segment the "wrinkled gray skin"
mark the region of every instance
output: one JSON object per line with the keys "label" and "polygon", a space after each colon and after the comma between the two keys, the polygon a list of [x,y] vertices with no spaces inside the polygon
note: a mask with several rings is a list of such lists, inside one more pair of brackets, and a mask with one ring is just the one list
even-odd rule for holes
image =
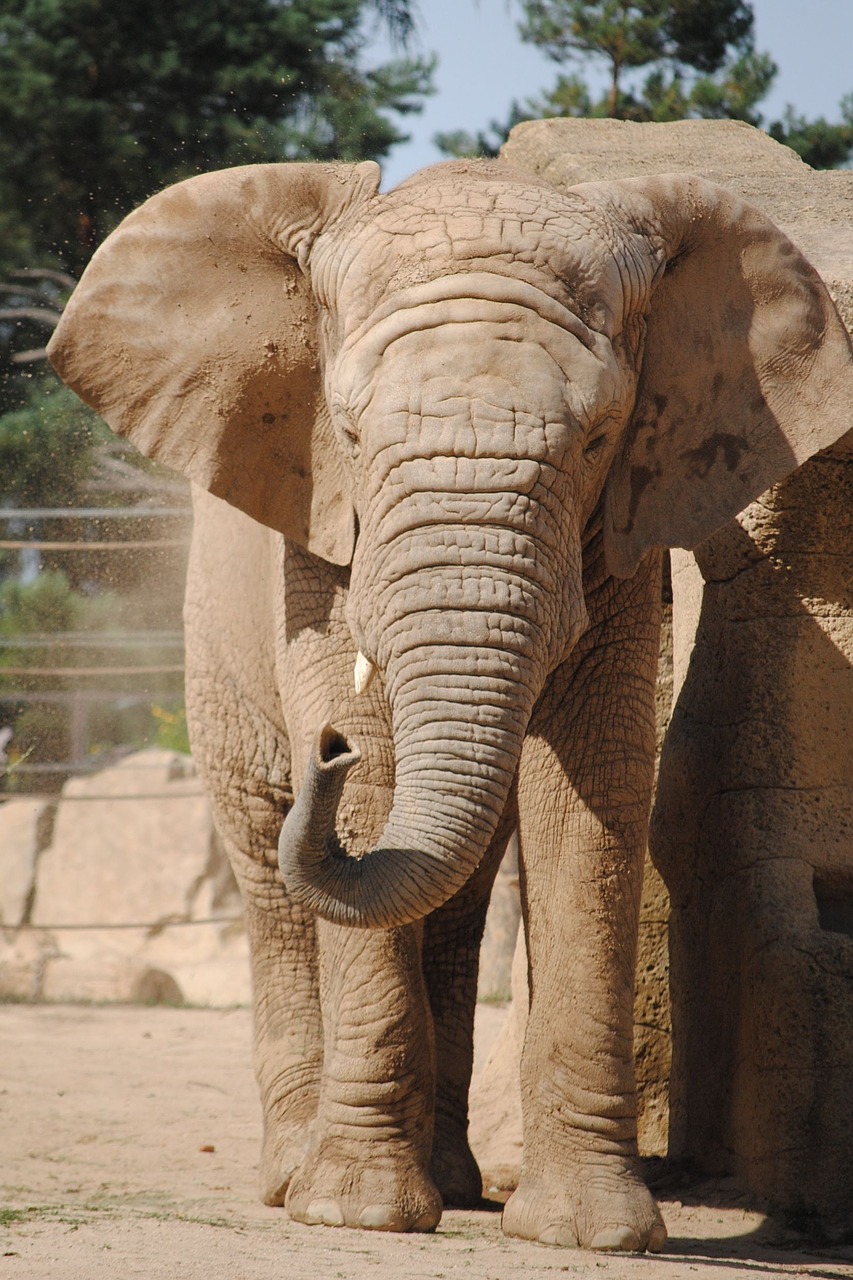
{"label": "wrinkled gray skin", "polygon": [[850,347],[821,285],[804,260],[764,218],[713,186],[682,177],[584,186],[566,194],[502,165],[442,165],[381,196],[372,166],[262,166],[195,178],[148,201],[105,243],[86,274],[50,347],[61,375],[119,431],[196,481],[196,522],[187,595],[187,693],[194,747],[245,898],[255,984],[257,1073],[264,1107],[263,1196],[302,1221],[430,1231],[446,1202],[474,1202],[481,1187],[465,1137],[477,951],[490,884],[509,829],[519,821],[532,998],[522,1068],[525,1146],[522,1180],[503,1214],[507,1233],[563,1244],[634,1250],[662,1248],[666,1231],[637,1170],[631,1028],[638,903],[652,775],[660,545],[693,545],[824,443],[821,410],[852,400]]}

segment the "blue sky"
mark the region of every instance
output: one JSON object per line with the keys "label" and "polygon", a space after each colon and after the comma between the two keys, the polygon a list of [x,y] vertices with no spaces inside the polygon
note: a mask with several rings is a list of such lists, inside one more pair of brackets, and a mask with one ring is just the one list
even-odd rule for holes
{"label": "blue sky", "polygon": [[[511,100],[532,97],[555,82],[559,69],[534,47],[522,44],[516,32],[521,7],[517,0],[419,0],[421,49],[438,53],[437,90],[420,116],[409,118],[403,126],[413,140],[396,148],[383,165],[387,187],[417,169],[442,158],[430,140],[436,132],[462,128],[475,131],[495,119],[505,119]],[[822,116],[837,121],[840,97],[853,92],[853,0],[752,0],[758,49],[770,53],[780,68],[772,92],[760,107],[767,122],[779,117],[788,102],[808,117]]]}

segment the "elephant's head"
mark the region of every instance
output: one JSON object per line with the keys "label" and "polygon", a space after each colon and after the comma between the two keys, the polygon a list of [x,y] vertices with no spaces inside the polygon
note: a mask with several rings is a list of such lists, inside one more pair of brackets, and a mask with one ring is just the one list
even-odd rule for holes
{"label": "elephant's head", "polygon": [[331,563],[352,566],[348,617],[357,649],[356,682],[382,669],[395,732],[396,795],[383,838],[362,858],[347,857],[334,836],[335,811],[345,773],[358,756],[332,729],[319,734],[309,772],[282,834],[281,863],[290,891],[324,915],[355,924],[390,926],[413,920],[442,903],[466,881],[490,841],[511,786],[529,716],[549,674],[565,657],[586,625],[581,572],[584,531],[600,528],[609,572],[628,577],[651,547],[694,546],[851,424],[853,360],[846,334],[814,270],[774,226],[726,191],[695,178],[670,176],[580,186],[566,193],[500,164],[451,163],[419,174],[388,195],[379,195],[376,165],[269,165],[212,173],[166,189],[130,216],[95,255],[52,341],[49,354],[65,381],[134,444]]}

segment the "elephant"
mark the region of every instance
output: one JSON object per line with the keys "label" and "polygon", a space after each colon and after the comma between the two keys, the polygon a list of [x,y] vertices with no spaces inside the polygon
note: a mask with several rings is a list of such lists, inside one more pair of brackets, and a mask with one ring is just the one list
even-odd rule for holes
{"label": "elephant", "polygon": [[195,521],[186,595],[187,703],[193,748],[244,897],[254,987],[256,1073],[263,1106],[262,1197],[304,1223],[430,1232],[447,1204],[476,1204],[482,1188],[466,1135],[478,949],[491,883],[508,836],[517,825],[531,1000],[522,1061],[524,1153],[520,1183],[502,1212],[506,1234],[562,1245],[626,1251],[661,1250],[667,1232],[638,1166],[631,1030],[637,919],[653,772],[661,547],[693,547],[822,446],[853,404],[853,353],[818,274],[766,217],[717,186],[684,174],[584,184],[566,192],[500,161],[453,161],[426,169],[384,194],[376,164],[264,164],[199,175],[158,193],[128,217],[94,255],[50,343],[49,357],[65,381],[121,435],[192,481]]}

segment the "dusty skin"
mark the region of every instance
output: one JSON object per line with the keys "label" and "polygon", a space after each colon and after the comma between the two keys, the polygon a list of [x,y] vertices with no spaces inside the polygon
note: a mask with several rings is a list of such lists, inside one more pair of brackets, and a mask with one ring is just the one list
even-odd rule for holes
{"label": "dusty skin", "polygon": [[[652,1257],[602,1256],[507,1239],[500,1234],[498,1206],[489,1211],[446,1211],[436,1236],[410,1236],[312,1228],[289,1222],[282,1210],[263,1206],[255,1193],[260,1112],[250,1065],[250,1012],[160,1008],[8,1005],[0,1007],[0,1137],[3,1182],[0,1198],[0,1279],[83,1280],[178,1277],[182,1280],[285,1280],[443,1280],[461,1276],[476,1280],[544,1280],[560,1276],[655,1280],[742,1280],[791,1275],[825,1280],[853,1276],[853,1247],[800,1252],[792,1238],[772,1244],[760,1215],[746,1211],[725,1188],[716,1188],[716,1206],[701,1205],[684,1191],[663,1191],[660,1202],[671,1236],[667,1254]],[[479,1006],[477,1048],[480,1061],[503,1016],[501,1009]]]}

